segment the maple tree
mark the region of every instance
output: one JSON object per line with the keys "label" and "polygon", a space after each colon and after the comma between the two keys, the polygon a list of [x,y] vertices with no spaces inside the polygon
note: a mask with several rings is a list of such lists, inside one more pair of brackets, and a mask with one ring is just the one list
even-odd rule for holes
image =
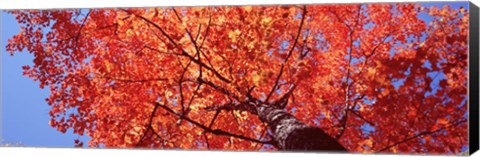
{"label": "maple tree", "polygon": [[[422,6],[418,4],[399,3],[392,4],[307,5],[277,6],[231,6],[107,9],[27,10],[11,11],[21,25],[21,32],[8,41],[7,50],[12,54],[25,50],[35,55],[33,67],[24,66],[24,75],[39,81],[41,88],[48,87],[52,92],[46,100],[50,106],[51,126],[62,132],[72,128],[75,134],[90,136],[89,147],[139,147],[173,149],[272,150],[311,150],[367,152],[420,153],[457,153],[467,146],[467,65],[468,9],[453,9],[447,5],[442,8]],[[428,22],[419,16],[427,16],[432,19]],[[81,141],[75,140],[76,145],[83,145]]]}

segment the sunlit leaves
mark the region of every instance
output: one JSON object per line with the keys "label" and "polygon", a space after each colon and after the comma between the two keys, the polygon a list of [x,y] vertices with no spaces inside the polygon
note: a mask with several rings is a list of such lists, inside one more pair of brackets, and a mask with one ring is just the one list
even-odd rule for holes
{"label": "sunlit leaves", "polygon": [[[51,93],[47,101],[50,106],[51,126],[62,132],[73,129],[75,133],[91,136],[88,146],[203,149],[252,150],[273,150],[271,146],[227,136],[216,135],[180,118],[187,117],[205,126],[256,139],[269,140],[268,129],[254,113],[238,110],[214,110],[210,108],[243,102],[249,95],[264,101],[271,92],[270,103],[278,99],[292,87],[296,85],[286,110],[304,122],[321,128],[333,136],[345,130],[338,141],[351,151],[366,152],[380,151],[410,153],[457,153],[467,144],[467,135],[464,122],[466,110],[468,11],[464,8],[455,9],[448,6],[441,8],[402,3],[395,4],[307,5],[304,11],[302,6],[238,6],[158,8],[27,11],[12,11],[21,25],[21,32],[8,41],[7,50],[12,54],[25,50],[35,55],[34,66],[24,66],[24,74],[40,82],[40,87],[49,87]],[[180,115],[175,115],[162,109],[153,112],[155,102],[161,103]]]}

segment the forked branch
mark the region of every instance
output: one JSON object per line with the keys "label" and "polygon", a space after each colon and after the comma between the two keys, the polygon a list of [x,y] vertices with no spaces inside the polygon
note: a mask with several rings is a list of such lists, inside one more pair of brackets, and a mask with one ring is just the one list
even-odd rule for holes
{"label": "forked branch", "polygon": [[167,111],[168,112],[180,118],[181,119],[183,119],[200,128],[207,132],[217,135],[229,136],[241,139],[248,141],[265,144],[272,144],[272,141],[262,141],[248,137],[231,133],[224,131],[220,129],[212,129],[206,126],[183,115],[177,113],[168,107],[163,105],[159,103],[155,103],[155,105],[160,107]]}
{"label": "forked branch", "polygon": [[292,45],[287,55],[287,56],[281,66],[280,71],[277,76],[276,79],[275,83],[267,97],[266,96],[265,102],[268,102],[270,98],[277,88],[279,82],[282,75],[284,71],[285,63],[287,63],[295,48],[297,44],[301,34],[302,28],[304,24],[305,19],[307,12],[305,4],[302,9],[303,9],[302,19],[301,19],[299,27],[297,31],[297,33]]}
{"label": "forked branch", "polygon": [[[185,56],[195,63],[209,70],[218,78],[223,81],[227,83],[231,83],[231,81],[224,77],[217,71],[211,67],[205,64],[199,60],[195,59],[195,57],[190,55],[186,50],[181,47],[179,47],[177,42],[164,30],[156,23],[140,15],[136,15],[134,16],[151,25],[161,32],[162,35],[166,37],[171,44],[172,44],[181,51],[183,56]],[[121,9],[125,12],[129,14],[134,14],[129,11],[125,9]]]}

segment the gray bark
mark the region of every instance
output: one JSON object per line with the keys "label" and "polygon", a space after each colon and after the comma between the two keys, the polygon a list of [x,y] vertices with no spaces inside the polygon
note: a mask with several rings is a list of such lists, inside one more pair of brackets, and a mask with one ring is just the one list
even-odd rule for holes
{"label": "gray bark", "polygon": [[320,128],[307,125],[294,117],[283,109],[279,109],[271,106],[262,105],[257,107],[257,112],[259,116],[262,121],[267,123],[273,133],[274,140],[278,146],[282,150],[312,151],[329,151],[342,152],[347,151],[338,141],[326,133]]}

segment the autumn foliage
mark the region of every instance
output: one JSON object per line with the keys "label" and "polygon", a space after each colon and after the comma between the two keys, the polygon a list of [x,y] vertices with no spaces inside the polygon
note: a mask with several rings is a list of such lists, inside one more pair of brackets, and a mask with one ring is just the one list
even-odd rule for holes
{"label": "autumn foliage", "polygon": [[237,6],[117,9],[49,10],[33,10],[11,11],[21,25],[21,32],[8,41],[7,50],[12,54],[25,50],[35,55],[34,66],[24,66],[24,74],[40,83],[41,88],[48,87],[52,93],[46,100],[50,106],[51,126],[63,132],[71,128],[77,134],[90,136],[89,147],[142,147],[167,149],[278,150],[270,124],[260,118],[252,104],[276,105],[306,124],[320,128],[351,152],[436,153],[458,154],[467,144],[467,76],[468,9],[426,7],[416,4],[399,3],[395,4],[371,4],[284,6]]}

